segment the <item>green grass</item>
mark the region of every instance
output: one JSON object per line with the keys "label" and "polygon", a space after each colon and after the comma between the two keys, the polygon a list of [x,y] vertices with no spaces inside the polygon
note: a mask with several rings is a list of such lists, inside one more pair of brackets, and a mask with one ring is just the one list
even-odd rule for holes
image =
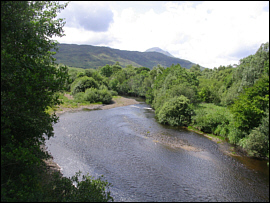
{"label": "green grass", "polygon": [[[187,129],[195,132],[199,134],[201,134],[209,136],[208,138],[212,140],[211,138],[214,138],[219,139],[223,141],[225,141],[225,138],[221,136],[216,135],[207,133],[204,132],[199,130],[192,126],[188,126],[188,128]],[[220,142],[222,141],[218,142],[218,143],[222,143]]]}
{"label": "green grass", "polygon": [[195,115],[193,116],[192,117],[192,123],[191,125],[198,130],[202,131],[209,134],[209,135],[210,137],[212,133],[214,136],[220,136],[224,138],[228,137],[229,129],[229,124],[231,123],[232,119],[232,115],[228,109],[228,108],[220,106],[210,103],[201,103],[194,108]]}
{"label": "green grass", "polygon": [[[71,94],[70,92],[65,92],[65,93],[60,93],[59,94],[59,100],[63,102],[60,106],[52,108],[51,107],[47,107],[49,108],[45,111],[49,114],[51,114],[55,111],[60,110],[61,112],[62,108],[70,108],[74,109],[79,107],[81,106],[85,106],[89,105],[91,104],[88,101],[82,102],[84,101],[78,102],[73,99],[74,100],[70,99],[69,99],[65,96],[63,95],[66,93],[66,94]],[[91,105],[98,104],[102,104],[102,102],[98,102],[96,103],[91,103],[92,104]]]}

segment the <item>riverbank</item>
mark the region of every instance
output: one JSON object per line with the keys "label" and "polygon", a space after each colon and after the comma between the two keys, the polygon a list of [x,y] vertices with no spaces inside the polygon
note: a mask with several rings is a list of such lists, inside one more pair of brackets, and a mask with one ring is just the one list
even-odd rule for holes
{"label": "riverbank", "polygon": [[189,127],[182,127],[185,129],[189,131],[196,132],[194,133],[200,134],[206,137],[216,143],[219,144],[221,150],[226,154],[232,156],[247,156],[247,153],[240,147],[235,145],[230,147],[227,146],[230,145],[225,139],[224,137],[219,136],[202,132],[195,128],[191,126],[187,126]]}
{"label": "riverbank", "polygon": [[[55,112],[57,116],[66,112],[72,111],[89,110],[103,110],[118,107],[124,106],[137,104],[141,103],[135,100],[135,99],[123,97],[124,96],[115,96],[114,98],[113,96],[112,102],[109,104],[95,104],[81,105],[79,104],[75,107],[72,106],[66,107],[62,105],[61,105],[57,108]],[[73,100],[73,98],[71,95],[67,94],[63,95],[69,99],[69,100]]]}

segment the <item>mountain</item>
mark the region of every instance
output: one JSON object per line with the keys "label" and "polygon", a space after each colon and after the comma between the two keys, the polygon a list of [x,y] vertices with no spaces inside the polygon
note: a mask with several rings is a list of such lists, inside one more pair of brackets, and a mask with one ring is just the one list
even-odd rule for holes
{"label": "mountain", "polygon": [[105,66],[107,64],[112,65],[118,61],[123,68],[130,64],[136,67],[146,67],[151,69],[159,64],[164,67],[169,67],[173,64],[179,64],[183,67],[188,69],[195,64],[187,60],[172,57],[156,52],[146,52],[130,51],[114,49],[107,47],[103,47],[88,45],[64,44],[59,44],[58,47],[59,47],[58,52],[53,56],[56,58],[56,62],[64,64],[68,66],[87,69],[92,68],[96,69],[96,68]]}
{"label": "mountain", "polygon": [[149,49],[148,49],[144,52],[156,52],[161,53],[170,57],[175,57],[168,52],[163,50],[158,47],[154,47]]}

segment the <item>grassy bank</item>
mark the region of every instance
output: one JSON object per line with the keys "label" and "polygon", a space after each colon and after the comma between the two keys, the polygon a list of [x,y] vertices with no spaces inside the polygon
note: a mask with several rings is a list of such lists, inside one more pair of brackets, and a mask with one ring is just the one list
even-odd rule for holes
{"label": "grassy bank", "polygon": [[54,108],[48,108],[47,111],[51,115],[55,110],[56,114],[60,114],[69,111],[87,109],[91,110],[100,109],[107,109],[124,106],[136,104],[140,103],[134,99],[128,98],[126,98],[122,96],[112,96],[112,99],[110,104],[102,104],[102,102],[90,103],[89,101],[85,101],[81,100],[79,101],[75,99],[71,96],[70,92],[65,92],[67,93],[61,93],[59,94],[59,98],[63,103],[60,105]]}

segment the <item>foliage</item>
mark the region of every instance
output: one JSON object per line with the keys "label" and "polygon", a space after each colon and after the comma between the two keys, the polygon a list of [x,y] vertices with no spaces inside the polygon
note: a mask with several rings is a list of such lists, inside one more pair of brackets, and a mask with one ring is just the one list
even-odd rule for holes
{"label": "foliage", "polygon": [[250,134],[246,137],[241,140],[240,141],[240,145],[248,151],[249,155],[259,157],[261,156],[264,157],[268,156],[269,159],[269,103],[266,112],[266,116],[262,118],[261,123],[259,126],[251,130]]}
{"label": "foliage", "polygon": [[81,173],[80,171],[70,178],[63,177],[58,173],[53,173],[53,180],[49,184],[47,188],[49,196],[45,197],[45,201],[52,201],[75,202],[103,202],[114,201],[110,194],[109,188],[110,184],[106,181],[102,180],[103,176],[99,177],[100,178],[95,179],[87,174],[82,176],[82,180],[79,181]]}
{"label": "foliage", "polygon": [[237,128],[241,131],[247,133],[249,133],[250,129],[252,129],[259,126],[261,120],[264,115],[265,117],[265,110],[269,101],[269,77],[265,76],[258,80],[252,87],[246,88],[244,93],[239,96],[239,97],[231,107],[231,112],[234,114],[235,126]]}
{"label": "foliage", "polygon": [[[50,175],[45,175],[48,171],[43,161],[49,157],[46,151],[41,150],[45,140],[53,136],[53,124],[57,122],[58,118],[54,113],[50,114],[46,113],[48,108],[53,108],[61,103],[59,99],[59,92],[63,91],[69,82],[66,67],[56,65],[51,50],[56,49],[57,42],[50,39],[54,36],[63,37],[63,29],[64,23],[62,19],[56,19],[57,13],[66,7],[67,3],[61,4],[57,2],[35,1],[1,1],[1,201],[55,201],[51,195],[54,188],[49,187]],[[100,180],[94,181],[87,180],[81,184],[82,188],[76,197],[73,194],[73,201],[81,200],[86,197],[88,201],[106,201],[111,199],[105,192],[106,183],[101,182]],[[89,188],[94,188],[94,199],[89,193]],[[68,191],[59,189],[57,193],[58,196]],[[66,201],[61,198],[57,201]],[[59,182],[65,179],[58,179]]]}
{"label": "foliage", "polygon": [[[42,134],[46,133],[49,137],[53,135],[52,130],[52,125],[57,119],[54,115],[50,116],[44,112],[47,106],[53,106],[59,103],[56,92],[62,89],[67,79],[66,68],[62,67],[56,68],[50,49],[56,46],[55,42],[49,39],[53,34],[61,36],[62,28],[63,24],[62,20],[53,20],[57,9],[61,9],[65,6],[56,3],[40,2],[2,2],[1,5],[1,108],[1,129],[6,129],[1,135],[1,144],[5,145],[13,134],[15,140],[22,141],[27,138],[31,138],[35,142],[42,140]],[[52,8],[45,13],[41,13],[41,10],[47,8]]]}
{"label": "foliage", "polygon": [[71,91],[73,95],[74,95],[79,92],[85,92],[86,89],[91,88],[96,88],[98,87],[98,83],[91,77],[85,76],[81,77],[78,77],[71,85]]}
{"label": "foliage", "polygon": [[222,84],[222,82],[217,80],[218,79],[209,79],[199,78],[198,95],[198,97],[202,102],[219,104],[220,102],[220,96],[219,92],[218,92]]}
{"label": "foliage", "polygon": [[163,124],[168,124],[172,126],[186,126],[190,123],[191,119],[192,111],[189,100],[184,96],[182,95],[178,97],[175,97],[164,103],[164,104],[161,109],[156,116],[157,116],[158,121]]}
{"label": "foliage", "polygon": [[75,102],[82,103],[86,101],[85,98],[85,93],[83,92],[78,92],[78,93],[74,95],[74,98]]}
{"label": "foliage", "polygon": [[103,104],[107,104],[111,103],[112,97],[111,93],[107,89],[103,89],[99,90],[95,88],[90,88],[85,91],[84,99],[89,102],[92,103],[102,102]]}
{"label": "foliage", "polygon": [[153,84],[150,88],[154,89],[147,92],[147,97],[148,101],[150,101],[150,97],[152,102],[151,104],[155,109],[158,113],[159,110],[167,100],[176,96],[180,96],[183,95],[189,99],[191,103],[196,103],[197,99],[197,89],[198,81],[196,77],[193,73],[188,72],[187,69],[183,68],[178,64],[177,65],[173,65],[170,67],[162,71],[162,74],[158,74]]}
{"label": "foliage", "polygon": [[228,111],[226,107],[222,107],[211,104],[202,103],[202,104],[197,105],[195,109],[194,108],[195,114],[192,118],[192,125],[198,129],[199,130],[207,133],[211,133],[216,135],[220,135],[226,138],[229,132],[229,125],[232,119],[232,114]]}
{"label": "foliage", "polygon": [[100,70],[101,75],[105,76],[106,77],[110,77],[113,73],[112,67],[111,66],[107,64],[107,65],[102,67]]}

